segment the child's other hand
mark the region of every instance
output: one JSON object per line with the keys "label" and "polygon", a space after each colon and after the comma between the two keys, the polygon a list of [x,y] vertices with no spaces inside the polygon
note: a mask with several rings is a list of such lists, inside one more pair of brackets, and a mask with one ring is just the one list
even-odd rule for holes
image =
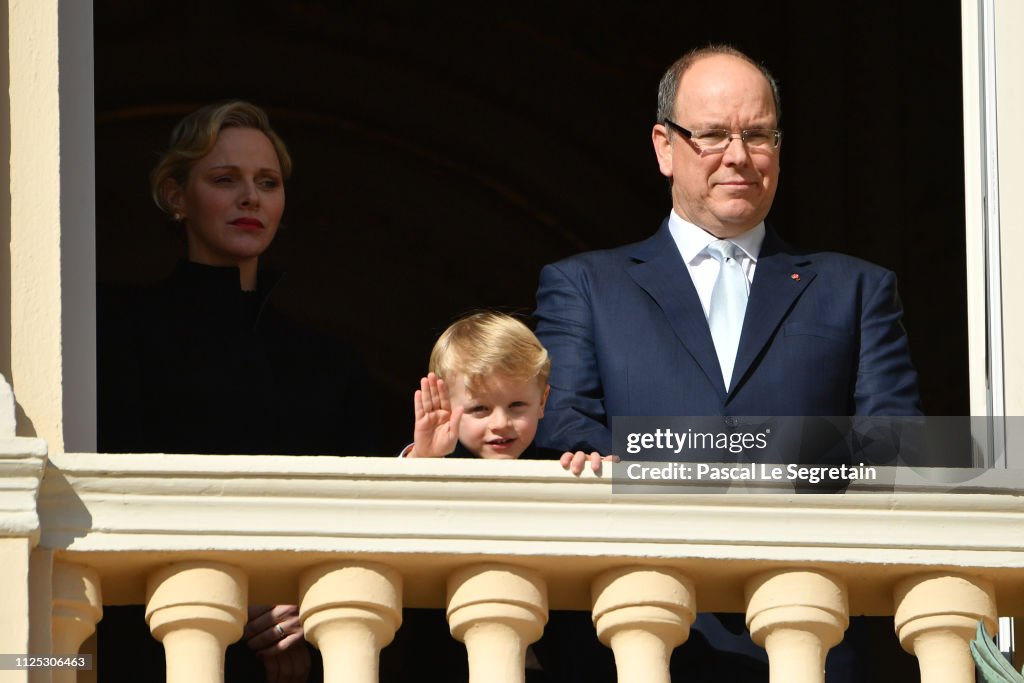
{"label": "child's other hand", "polygon": [[588,454],[582,451],[570,452],[566,451],[561,457],[560,462],[563,468],[568,470],[574,475],[579,476],[582,472],[588,460],[592,471],[596,474],[600,474],[601,470],[601,462],[620,462],[619,456],[613,455],[602,456],[596,451]]}
{"label": "child's other hand", "polygon": [[453,452],[458,439],[459,425],[463,412],[462,406],[452,409],[447,387],[442,379],[437,378],[434,373],[429,373],[427,377],[421,378],[421,388],[415,392],[414,399],[414,447],[405,457],[443,457]]}

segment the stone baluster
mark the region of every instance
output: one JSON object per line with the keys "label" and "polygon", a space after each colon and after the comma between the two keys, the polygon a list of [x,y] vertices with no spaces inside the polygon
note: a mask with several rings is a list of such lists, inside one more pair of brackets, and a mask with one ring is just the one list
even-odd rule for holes
{"label": "stone baluster", "polygon": [[391,642],[402,621],[402,578],[397,572],[387,566],[371,563],[343,563],[337,562],[317,566],[305,571],[300,578],[300,616],[307,640],[319,649],[324,657],[324,683],[377,683],[380,650]]}
{"label": "stone baluster", "polygon": [[[102,601],[100,575],[91,568],[81,565],[63,562],[54,562],[52,572],[52,653],[56,655],[78,655],[83,642],[95,631],[96,624],[102,618]],[[55,668],[52,672],[52,683],[75,683],[77,670],[69,668]]]}
{"label": "stone baluster", "polygon": [[546,584],[536,571],[520,567],[496,564],[480,564],[459,569],[447,579],[447,615],[452,635],[467,646],[471,683],[525,683],[525,656],[528,645],[536,641],[542,633],[548,614]]}
{"label": "stone baluster", "polygon": [[932,573],[908,578],[898,583],[894,591],[895,617],[896,632],[903,648],[918,658],[922,683],[973,683],[975,679],[975,667],[968,645],[975,636],[978,621],[982,618],[990,634],[995,632],[997,615],[993,587],[989,580],[954,574]]}
{"label": "stone baluster", "polygon": [[670,569],[627,567],[609,571],[596,578],[592,584],[593,618],[599,639],[614,651],[619,683],[670,683],[669,664],[673,649],[686,641],[697,610],[693,584],[689,579]]}
{"label": "stone baluster", "polygon": [[779,683],[824,683],[825,660],[828,650],[840,642],[850,620],[846,585],[839,579],[822,572],[807,570],[778,570],[755,576],[747,582],[745,591],[747,606],[746,621],[754,641],[767,650],[769,658],[770,680]]}
{"label": "stone baluster", "polygon": [[154,637],[163,643],[166,655],[166,683],[223,683],[225,647],[240,638],[247,618],[248,577],[239,568],[217,562],[185,561],[159,569],[148,577],[146,618]]}

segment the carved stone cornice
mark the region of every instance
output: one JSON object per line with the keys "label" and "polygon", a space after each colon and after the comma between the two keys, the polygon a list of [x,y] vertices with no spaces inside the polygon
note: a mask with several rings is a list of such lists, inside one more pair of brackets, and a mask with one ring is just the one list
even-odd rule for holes
{"label": "carved stone cornice", "polygon": [[616,494],[610,479],[587,475],[577,481],[553,462],[427,461],[375,458],[253,456],[54,454],[44,482],[40,502],[43,546],[71,554],[89,554],[93,565],[122,569],[132,563],[184,555],[224,559],[251,570],[255,588],[286,576],[291,580],[305,567],[342,556],[415,568],[422,581],[409,586],[415,604],[418,587],[434,601],[446,570],[469,561],[511,561],[545,570],[553,584],[553,608],[586,603],[586,587],[559,586],[559,574],[570,575],[583,563],[591,573],[634,561],[686,567],[686,573],[702,588],[702,609],[741,611],[742,580],[750,571],[795,566],[837,571],[855,564],[849,591],[867,611],[891,609],[890,582],[871,583],[882,576],[894,580],[924,570],[982,571],[1008,594],[1024,602],[1020,578],[1024,562],[1020,531],[1024,518],[1021,473],[1003,470],[973,478],[971,493],[928,493],[937,485],[921,479],[922,492],[888,492],[823,495],[784,493],[708,493],[707,487],[662,494]]}
{"label": "carved stone cornice", "polygon": [[0,375],[0,537],[28,537],[36,544],[40,535],[40,524],[37,512],[37,500],[47,458],[47,444],[41,439],[15,436],[15,402],[9,383]]}

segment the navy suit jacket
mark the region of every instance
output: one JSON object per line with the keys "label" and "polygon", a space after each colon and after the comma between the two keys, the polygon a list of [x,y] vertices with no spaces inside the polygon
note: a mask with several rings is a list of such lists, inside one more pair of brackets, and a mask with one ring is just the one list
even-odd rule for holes
{"label": "navy suit jacket", "polygon": [[[551,393],[537,433],[537,444],[545,449],[612,452],[611,416],[896,416],[920,414],[916,372],[911,363],[894,273],[869,263],[836,253],[798,253],[768,229],[757,262],[734,368],[732,388],[726,388],[699,296],[665,221],[654,237],[615,249],[584,253],[544,267],[539,280],[536,334],[552,356]],[[741,615],[699,614],[690,646],[675,651],[672,671],[687,657],[697,661],[679,665],[690,676],[697,664],[712,672],[706,680],[767,680],[766,654],[748,638]],[[829,681],[858,681],[850,633],[842,645],[829,652]]]}
{"label": "navy suit jacket", "polygon": [[551,393],[536,439],[543,448],[611,452],[610,416],[843,416],[847,415],[892,416],[921,414],[916,373],[911,363],[893,272],[841,253],[796,253],[769,228],[757,260],[734,369],[732,387],[727,391],[699,296],[665,221],[655,235],[644,241],[609,250],[584,253],[544,267],[537,295],[537,336],[552,356]]}

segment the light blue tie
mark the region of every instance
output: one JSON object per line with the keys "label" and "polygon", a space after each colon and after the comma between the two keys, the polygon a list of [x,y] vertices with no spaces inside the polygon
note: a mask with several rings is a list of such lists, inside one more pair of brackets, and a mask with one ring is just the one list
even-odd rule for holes
{"label": "light blue tie", "polygon": [[720,363],[726,388],[730,388],[731,380],[748,298],[748,282],[738,260],[740,250],[731,242],[724,240],[717,240],[707,246],[708,253],[720,263],[720,269],[712,292],[708,320],[717,355]]}

